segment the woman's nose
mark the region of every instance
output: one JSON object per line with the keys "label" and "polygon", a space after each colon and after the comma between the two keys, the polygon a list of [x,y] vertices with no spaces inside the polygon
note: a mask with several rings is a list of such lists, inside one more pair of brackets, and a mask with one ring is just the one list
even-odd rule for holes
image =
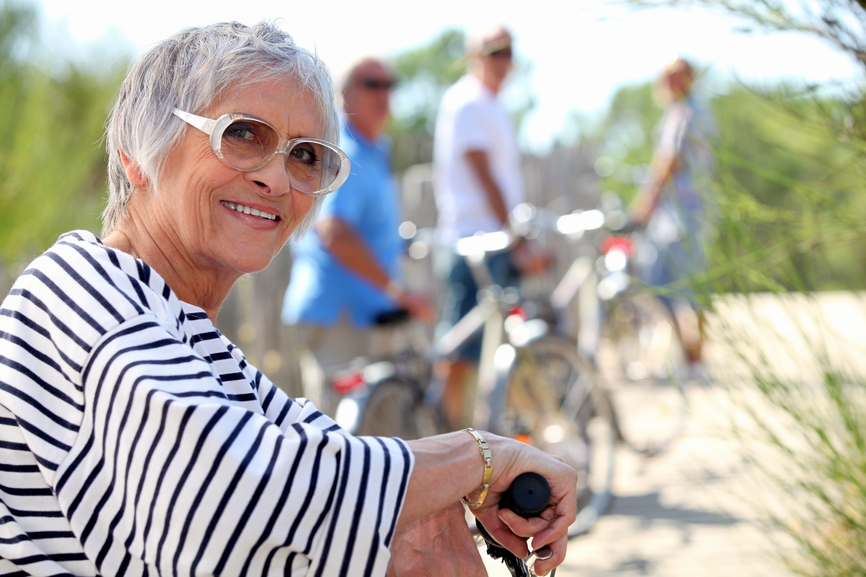
{"label": "woman's nose", "polygon": [[250,173],[252,180],[256,182],[261,187],[265,189],[265,194],[276,195],[284,194],[290,192],[292,188],[286,165],[286,157],[284,152],[277,152],[264,166]]}

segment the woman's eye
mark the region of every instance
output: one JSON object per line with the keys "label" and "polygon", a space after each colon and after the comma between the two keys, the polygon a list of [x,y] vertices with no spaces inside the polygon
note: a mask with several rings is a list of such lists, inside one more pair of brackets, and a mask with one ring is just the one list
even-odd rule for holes
{"label": "woman's eye", "polygon": [[251,142],[256,142],[259,140],[258,136],[258,132],[254,127],[249,124],[239,122],[235,122],[228,127],[225,132],[226,135],[235,140]]}
{"label": "woman's eye", "polygon": [[292,157],[306,164],[314,164],[317,160],[317,156],[315,151],[311,145],[303,143],[294,147],[291,152]]}

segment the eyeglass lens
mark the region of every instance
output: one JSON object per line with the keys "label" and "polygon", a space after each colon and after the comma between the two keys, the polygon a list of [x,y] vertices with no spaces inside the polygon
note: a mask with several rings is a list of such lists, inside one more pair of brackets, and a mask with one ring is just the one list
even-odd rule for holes
{"label": "eyeglass lens", "polygon": [[302,192],[314,192],[327,187],[337,178],[341,165],[341,160],[336,151],[322,144],[301,140],[296,142],[285,151],[277,151],[281,141],[280,135],[269,125],[250,119],[241,119],[231,123],[225,128],[221,137],[221,153],[226,163],[235,168],[244,171],[256,169],[266,162],[276,152],[284,152],[287,171],[292,186]]}

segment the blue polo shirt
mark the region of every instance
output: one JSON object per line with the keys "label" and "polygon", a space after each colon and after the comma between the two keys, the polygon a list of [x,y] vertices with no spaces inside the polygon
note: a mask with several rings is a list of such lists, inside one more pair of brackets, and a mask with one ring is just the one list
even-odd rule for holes
{"label": "blue polo shirt", "polygon": [[[403,243],[398,234],[400,213],[399,199],[390,165],[391,142],[384,138],[373,141],[367,139],[353,128],[349,122],[343,122],[341,146],[352,161],[350,177],[341,188],[325,197],[319,218],[330,216],[336,217],[351,225],[365,241],[369,249],[393,278],[398,274],[400,258],[403,252]],[[312,229],[291,247],[293,260],[290,283],[285,295],[281,319],[287,324],[316,324],[328,326],[336,324],[343,313],[347,314],[354,326],[362,328],[372,325],[377,314],[396,308],[390,297],[341,265],[322,247],[318,235]]]}

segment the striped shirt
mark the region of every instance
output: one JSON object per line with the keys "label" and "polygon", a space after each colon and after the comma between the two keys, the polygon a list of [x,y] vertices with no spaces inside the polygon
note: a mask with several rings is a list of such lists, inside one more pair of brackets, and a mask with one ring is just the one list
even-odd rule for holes
{"label": "striped shirt", "polygon": [[0,309],[0,575],[385,575],[390,555],[388,551],[414,461],[402,440],[349,436],[310,403],[289,398],[244,359],[243,353],[218,332],[203,310],[180,301],[155,271],[139,260],[103,245],[92,233],[79,231],[66,234],[19,277]]}

